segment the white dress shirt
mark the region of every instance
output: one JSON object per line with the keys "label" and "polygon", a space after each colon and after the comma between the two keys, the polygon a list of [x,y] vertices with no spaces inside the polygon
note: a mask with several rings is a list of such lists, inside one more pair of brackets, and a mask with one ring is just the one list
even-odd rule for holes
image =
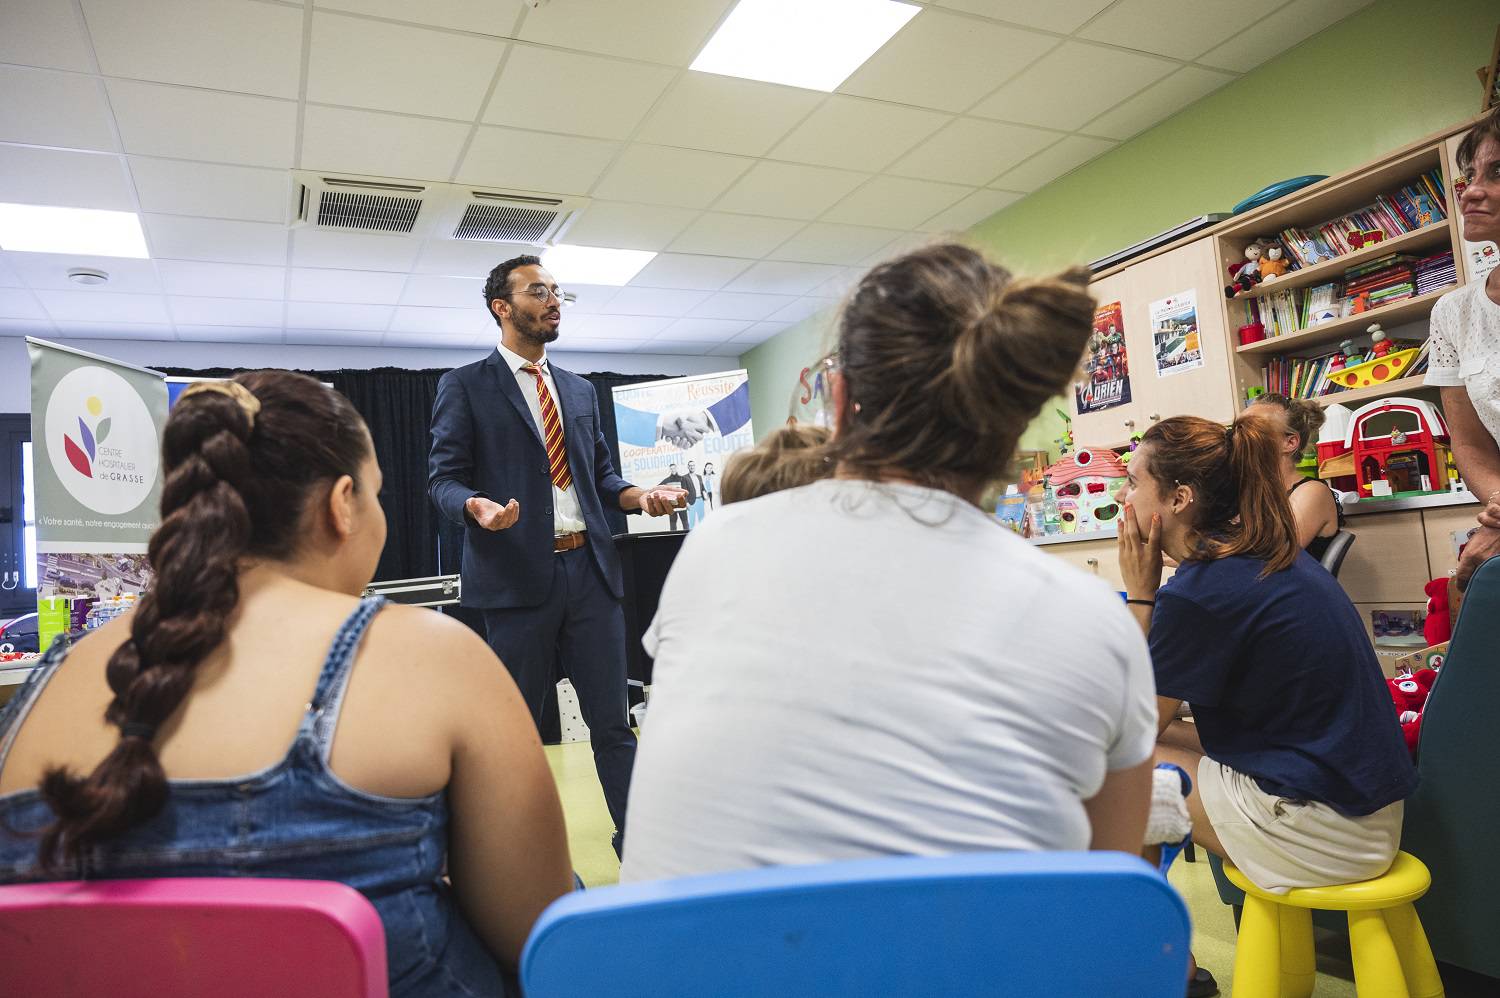
{"label": "white dress shirt", "polygon": [[[554,534],[559,535],[584,531],[585,525],[577,496],[576,483],[565,490],[553,486],[553,512]],[[541,409],[535,376],[520,369],[531,362],[500,344],[498,349],[502,357],[510,367],[524,397],[539,435],[543,433]],[[570,428],[560,400],[546,354],[537,364],[562,423],[565,445]],[[527,515],[523,509],[521,515]]]}

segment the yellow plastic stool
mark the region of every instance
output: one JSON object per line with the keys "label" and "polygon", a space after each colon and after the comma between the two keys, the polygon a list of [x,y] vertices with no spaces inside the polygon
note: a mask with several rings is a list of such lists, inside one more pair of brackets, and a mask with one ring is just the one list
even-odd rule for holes
{"label": "yellow plastic stool", "polygon": [[1444,989],[1430,948],[1412,903],[1429,890],[1431,875],[1420,859],[1400,851],[1390,869],[1381,877],[1346,885],[1293,889],[1285,894],[1266,893],[1252,883],[1226,859],[1223,865],[1227,878],[1246,893],[1239,931],[1234,970],[1233,990],[1236,998],[1308,998],[1313,994],[1315,971],[1311,909],[1347,911],[1356,988],[1359,998],[1442,998]]}

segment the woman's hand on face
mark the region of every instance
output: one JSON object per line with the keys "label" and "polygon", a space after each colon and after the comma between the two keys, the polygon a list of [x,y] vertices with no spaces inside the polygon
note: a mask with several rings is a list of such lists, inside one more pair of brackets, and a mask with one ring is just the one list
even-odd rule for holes
{"label": "woman's hand on face", "polygon": [[1120,567],[1128,598],[1137,599],[1152,599],[1161,585],[1163,559],[1161,548],[1161,524],[1159,515],[1153,514],[1148,535],[1143,538],[1140,533],[1132,506],[1127,504],[1122,512],[1118,534],[1118,546]]}

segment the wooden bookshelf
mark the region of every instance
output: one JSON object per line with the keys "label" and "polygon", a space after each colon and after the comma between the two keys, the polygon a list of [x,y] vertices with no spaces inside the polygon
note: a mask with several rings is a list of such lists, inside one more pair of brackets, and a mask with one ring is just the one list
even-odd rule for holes
{"label": "wooden bookshelf", "polygon": [[1430,314],[1438,299],[1453,290],[1458,285],[1450,285],[1441,289],[1385,306],[1317,325],[1297,332],[1236,347],[1236,353],[1243,355],[1275,354],[1295,352],[1361,335],[1369,324],[1378,322],[1385,326],[1396,326],[1426,318]]}
{"label": "wooden bookshelf", "polygon": [[1435,386],[1424,385],[1422,374],[1398,379],[1366,388],[1348,390],[1315,397],[1311,400],[1323,406],[1336,403],[1354,408],[1377,399],[1420,392],[1436,393],[1439,389]]}
{"label": "wooden bookshelf", "polygon": [[1304,269],[1289,272],[1284,276],[1257,285],[1249,291],[1237,294],[1231,302],[1260,298],[1283,290],[1303,288],[1334,281],[1341,281],[1345,270],[1370,260],[1394,253],[1411,253],[1428,249],[1439,251],[1450,246],[1449,224],[1444,220]]}

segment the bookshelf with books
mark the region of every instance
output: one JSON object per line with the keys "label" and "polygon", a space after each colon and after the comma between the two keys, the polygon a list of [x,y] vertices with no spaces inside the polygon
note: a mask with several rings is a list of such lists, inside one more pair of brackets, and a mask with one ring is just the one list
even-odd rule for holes
{"label": "bookshelf with books", "polygon": [[1413,364],[1410,376],[1351,391],[1327,382],[1333,355],[1351,342],[1362,357],[1371,350],[1368,328],[1377,323],[1391,336],[1419,350],[1426,341],[1428,316],[1439,298],[1462,283],[1460,233],[1451,202],[1451,172],[1443,134],[1410,146],[1364,167],[1328,179],[1221,224],[1212,234],[1222,273],[1243,260],[1246,244],[1279,245],[1291,269],[1223,301],[1237,393],[1236,409],[1244,408],[1249,388],[1284,389],[1300,397],[1350,404],[1422,387]]}

